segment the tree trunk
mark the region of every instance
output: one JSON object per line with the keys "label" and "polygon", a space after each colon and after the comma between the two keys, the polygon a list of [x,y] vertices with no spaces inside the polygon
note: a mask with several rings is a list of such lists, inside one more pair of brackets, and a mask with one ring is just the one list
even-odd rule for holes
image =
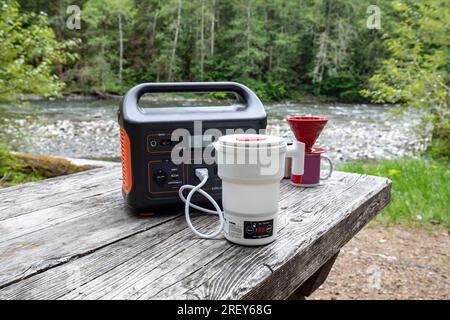
{"label": "tree trunk", "polygon": [[250,41],[251,29],[250,25],[251,15],[251,10],[250,3],[248,3],[247,8],[247,28],[246,32],[247,38],[247,44],[246,42],[247,48],[247,62],[250,62]]}
{"label": "tree trunk", "polygon": [[272,71],[273,59],[273,48],[272,44],[269,48],[269,62],[268,71],[270,72]]}
{"label": "tree trunk", "polygon": [[[100,70],[101,76],[100,74],[101,80],[102,91],[104,92],[106,91],[105,82],[105,72],[103,67],[101,67]],[[101,50],[101,57],[105,57],[105,46],[103,42],[102,41]]]}
{"label": "tree trunk", "polygon": [[215,0],[213,0],[212,5],[212,11],[211,28],[211,35],[210,52],[212,56],[214,54],[214,50],[215,32]]}
{"label": "tree trunk", "polygon": [[[54,3],[51,10],[52,12],[52,16],[57,17],[63,17],[65,13],[64,11],[65,9],[66,8],[62,9],[60,3],[59,7],[56,3]],[[52,28],[58,41],[64,41],[64,37],[62,32],[60,23],[55,23]],[[58,78],[61,79],[63,72],[63,65],[60,60],[56,60],[55,65],[55,72]]]}
{"label": "tree trunk", "polygon": [[119,55],[119,84],[122,85],[122,81],[123,65],[123,37],[122,22],[122,18],[121,14],[118,15],[119,27],[119,40],[120,44]]}
{"label": "tree trunk", "polygon": [[176,29],[174,39],[172,52],[169,67],[168,77],[168,81],[172,81],[172,75],[173,67],[175,62],[176,52],[179,34],[180,30],[181,22],[181,16],[182,0],[178,0],[177,18]]}
{"label": "tree trunk", "polygon": [[160,10],[159,9],[159,1],[158,3],[158,7],[155,11],[154,18],[153,16],[152,29],[152,35],[150,41],[150,47],[153,48],[155,42],[156,32],[158,18]]}
{"label": "tree trunk", "polygon": [[328,0],[324,2],[324,19],[325,27],[320,29],[324,31],[320,34],[319,41],[319,47],[318,52],[316,56],[316,61],[315,66],[313,72],[313,82],[318,83],[317,94],[320,94],[321,90],[321,85],[323,78],[328,66],[328,55],[329,55],[328,51],[330,29],[330,25],[331,21],[329,21],[330,6],[330,2]]}
{"label": "tree trunk", "polygon": [[157,65],[157,73],[156,82],[159,82],[160,81],[161,69],[161,62],[159,61]]}
{"label": "tree trunk", "polygon": [[203,82],[204,74],[204,57],[205,53],[204,46],[204,0],[202,0],[201,3],[201,29],[200,42],[201,40],[200,47],[200,78]]}

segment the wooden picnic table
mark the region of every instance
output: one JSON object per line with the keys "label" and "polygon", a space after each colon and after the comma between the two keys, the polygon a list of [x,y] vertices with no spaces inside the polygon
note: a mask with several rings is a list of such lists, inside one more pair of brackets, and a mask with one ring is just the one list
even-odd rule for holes
{"label": "wooden picnic table", "polygon": [[[306,297],[324,281],[340,249],[390,201],[391,182],[386,178],[340,172],[336,172],[324,185],[313,188],[297,188],[284,181],[281,186],[279,238],[270,245],[258,247],[246,247],[233,244],[224,239],[206,240],[197,238],[187,227],[181,210],[177,212],[137,214],[124,203],[121,193],[121,174],[119,164],[84,172],[4,189],[0,189],[0,299],[286,299],[295,292]],[[193,224],[212,230],[217,227],[217,216],[193,214]]]}

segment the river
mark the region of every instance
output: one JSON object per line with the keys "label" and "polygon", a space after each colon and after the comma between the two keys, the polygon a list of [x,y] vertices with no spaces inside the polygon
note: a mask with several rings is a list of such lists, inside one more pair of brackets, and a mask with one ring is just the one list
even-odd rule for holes
{"label": "river", "polygon": [[[118,100],[99,100],[73,101],[55,100],[53,101],[31,101],[26,107],[4,106],[0,107],[0,130],[1,140],[5,141],[11,150],[23,152],[82,158],[118,159],[120,155],[117,118]],[[328,117],[329,121],[316,145],[325,146],[328,150],[328,154],[337,162],[353,160],[382,159],[395,159],[407,156],[415,156],[424,149],[429,141],[429,134],[418,134],[419,119],[418,115],[410,114],[395,118],[389,106],[358,104],[324,103],[287,103],[265,104],[268,115],[268,133],[284,135],[289,133],[289,126],[285,120],[288,115],[319,115]],[[183,105],[196,105],[195,101],[183,100],[176,103]]]}

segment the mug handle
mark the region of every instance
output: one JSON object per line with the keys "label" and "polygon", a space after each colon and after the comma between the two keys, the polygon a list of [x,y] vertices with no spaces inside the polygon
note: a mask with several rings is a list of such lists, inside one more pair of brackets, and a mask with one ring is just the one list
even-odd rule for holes
{"label": "mug handle", "polygon": [[320,180],[324,180],[328,179],[332,175],[333,169],[333,164],[330,158],[324,155],[321,155],[321,160],[324,159],[328,161],[330,168],[328,174],[325,176],[324,177],[320,176]]}

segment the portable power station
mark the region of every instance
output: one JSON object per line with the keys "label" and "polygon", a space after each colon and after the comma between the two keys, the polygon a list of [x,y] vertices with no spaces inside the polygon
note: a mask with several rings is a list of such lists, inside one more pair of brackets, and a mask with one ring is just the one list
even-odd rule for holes
{"label": "portable power station", "polygon": [[[230,129],[247,131],[249,128],[258,132],[266,128],[267,118],[265,110],[259,98],[248,88],[242,84],[231,82],[216,82],[210,83],[195,82],[191,83],[145,83],[137,85],[128,91],[121,101],[118,113],[118,119],[120,126],[123,183],[122,188],[123,195],[129,205],[138,210],[146,210],[173,205],[179,205],[183,204],[178,194],[180,187],[186,184],[196,185],[199,181],[195,174],[195,168],[208,168],[209,180],[203,188],[216,200],[221,200],[222,194],[222,183],[217,174],[217,166],[215,162],[201,160],[194,163],[187,163],[175,164],[171,157],[172,151],[178,142],[171,140],[173,131],[180,128],[188,130],[192,138],[187,152],[191,152],[192,159],[199,153],[194,149],[203,149],[212,142],[204,133],[209,129],[218,129],[223,135]],[[214,93],[212,92],[235,93],[243,104],[227,106],[210,106],[154,108],[143,108],[139,106],[139,100],[144,94],[175,93]],[[197,121],[201,121],[202,132],[199,136],[194,129]],[[198,194],[193,197],[193,201],[204,202],[204,198]]]}

